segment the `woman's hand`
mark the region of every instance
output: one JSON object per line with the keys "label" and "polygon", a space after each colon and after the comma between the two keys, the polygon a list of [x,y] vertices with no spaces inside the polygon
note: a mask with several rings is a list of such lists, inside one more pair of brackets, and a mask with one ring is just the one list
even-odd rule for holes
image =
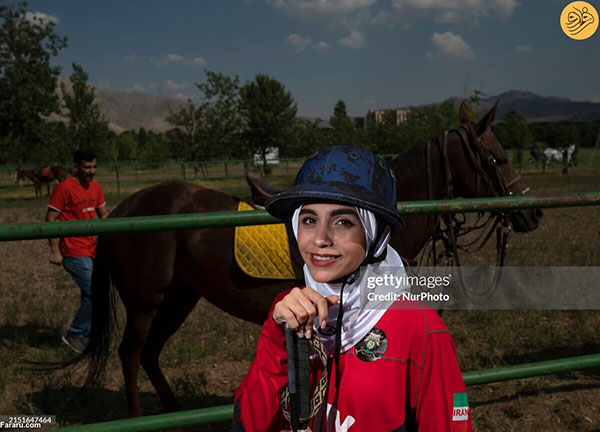
{"label": "woman's hand", "polygon": [[339,301],[339,296],[335,295],[324,297],[309,286],[303,289],[295,288],[279,302],[275,306],[272,318],[278,323],[286,322],[292,331],[296,331],[299,337],[311,338],[315,319],[318,314],[321,321],[320,326],[324,329],[326,325],[328,314],[328,309]]}

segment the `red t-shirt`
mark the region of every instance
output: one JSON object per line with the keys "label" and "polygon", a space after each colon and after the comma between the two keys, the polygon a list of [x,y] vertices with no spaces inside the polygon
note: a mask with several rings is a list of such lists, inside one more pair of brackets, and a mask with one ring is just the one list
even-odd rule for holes
{"label": "red t-shirt", "polygon": [[[87,189],[83,187],[72,177],[71,177],[54,187],[48,206],[48,207],[60,213],[58,220],[63,221],[90,220],[95,218],[97,208],[104,206],[106,202],[100,185],[94,181],[90,182]],[[94,257],[96,248],[96,240],[94,236],[87,236],[83,237],[75,237],[61,238],[59,245],[60,251],[63,257]]]}

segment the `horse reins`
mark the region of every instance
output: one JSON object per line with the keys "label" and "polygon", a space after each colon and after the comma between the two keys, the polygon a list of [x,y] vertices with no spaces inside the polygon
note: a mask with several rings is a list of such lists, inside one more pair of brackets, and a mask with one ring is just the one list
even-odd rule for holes
{"label": "horse reins", "polygon": [[[445,131],[442,136],[427,142],[425,150],[426,154],[427,192],[429,200],[435,199],[436,193],[433,189],[433,171],[432,156],[434,145],[437,149],[440,157],[440,169],[443,173],[443,179],[440,185],[444,199],[454,199],[453,182],[448,153],[448,134],[457,133],[460,138],[462,148],[475,174],[475,193],[478,193],[480,180],[496,196],[509,196],[516,195],[509,189],[522,178],[519,174],[509,181],[505,181],[499,170],[499,164],[508,163],[508,159],[504,157],[496,157],[483,145],[483,141],[492,133],[489,127],[480,135],[475,134],[472,124],[466,124],[449,132]],[[505,212],[495,212],[490,215],[484,223],[479,223],[483,213],[479,214],[477,221],[470,227],[462,228],[467,219],[464,213],[462,223],[456,214],[434,215],[432,219],[434,233],[430,240],[431,244],[430,254],[423,254],[419,263],[419,267],[426,255],[428,263],[433,257],[433,263],[436,267],[442,256],[437,254],[436,241],[443,241],[445,256],[451,263],[460,267],[460,262],[458,254],[458,249],[468,252],[476,252],[482,249],[489,241],[495,229],[497,236],[496,246],[497,252],[497,258],[496,263],[498,267],[503,266],[508,244],[508,235],[510,230],[509,219],[509,214]],[[459,245],[457,238],[481,229],[479,236],[468,244]],[[500,194],[495,188],[490,178],[482,166],[485,161],[492,168],[494,177],[500,189]],[[530,188],[526,188],[516,193],[523,196]],[[462,283],[463,291],[467,297],[471,298]],[[486,295],[491,291],[492,287],[479,295]],[[444,221],[446,228],[441,227],[440,219]],[[486,227],[491,223],[491,228],[486,232]],[[479,242],[477,247],[468,249]]]}

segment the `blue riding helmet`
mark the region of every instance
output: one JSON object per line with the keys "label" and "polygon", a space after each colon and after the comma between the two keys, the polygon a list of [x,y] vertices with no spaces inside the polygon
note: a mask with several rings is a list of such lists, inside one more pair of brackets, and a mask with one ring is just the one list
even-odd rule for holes
{"label": "blue riding helmet", "polygon": [[270,198],[265,204],[267,211],[272,215],[287,222],[291,220],[294,210],[303,203],[317,199],[330,200],[367,209],[387,222],[394,231],[400,229],[404,224],[403,219],[397,214],[396,205],[396,182],[394,173],[384,161],[370,152],[362,149],[344,146],[337,146],[324,149],[315,153],[308,158],[299,171],[292,188]]}

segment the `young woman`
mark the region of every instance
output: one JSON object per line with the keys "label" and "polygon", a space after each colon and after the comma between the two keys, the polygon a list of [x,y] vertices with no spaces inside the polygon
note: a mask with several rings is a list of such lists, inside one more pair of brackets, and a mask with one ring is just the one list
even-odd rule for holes
{"label": "young woman", "polygon": [[396,213],[396,185],[393,171],[379,158],[366,150],[337,146],[313,154],[301,168],[292,188],[271,198],[266,205],[269,213],[291,224],[304,265],[305,286],[281,293],[275,300],[260,335],[255,360],[235,395],[233,431],[279,431],[289,428],[280,408],[280,396],[288,382],[284,322],[301,337],[311,338],[317,331],[331,360],[326,372],[318,358],[311,360],[311,383],[315,384],[322,372],[330,375],[325,402],[310,424],[313,431],[433,431],[472,431],[465,387],[456,358],[455,348],[449,331],[436,313],[423,304],[398,301],[368,301],[373,277],[404,273],[401,259],[388,242],[393,232],[402,227],[403,221]]}

